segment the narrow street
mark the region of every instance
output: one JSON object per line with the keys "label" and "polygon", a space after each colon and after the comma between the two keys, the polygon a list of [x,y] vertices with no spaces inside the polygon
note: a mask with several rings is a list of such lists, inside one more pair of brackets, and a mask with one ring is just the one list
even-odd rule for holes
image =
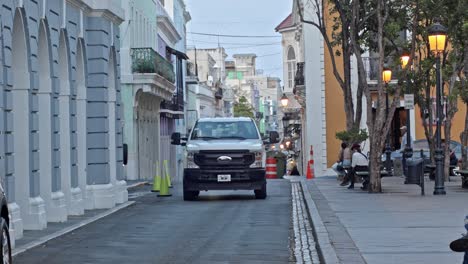
{"label": "narrow street", "polygon": [[291,198],[291,183],[286,180],[276,180],[268,182],[268,196],[266,200],[255,200],[253,192],[237,191],[202,192],[199,201],[184,202],[178,185],[171,189],[173,197],[161,198],[154,193],[149,193],[149,186],[145,186],[132,195],[136,203],[129,207],[75,231],[14,257],[14,263],[234,263],[288,263],[293,254],[290,249],[290,235],[293,234],[291,216],[292,209]]}

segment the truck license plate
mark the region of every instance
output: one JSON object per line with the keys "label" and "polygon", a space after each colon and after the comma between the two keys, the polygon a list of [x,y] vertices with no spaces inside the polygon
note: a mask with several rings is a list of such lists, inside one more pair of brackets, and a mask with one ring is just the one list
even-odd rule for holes
{"label": "truck license plate", "polygon": [[231,175],[225,174],[221,174],[223,175],[218,175],[218,182],[230,182],[231,180]]}

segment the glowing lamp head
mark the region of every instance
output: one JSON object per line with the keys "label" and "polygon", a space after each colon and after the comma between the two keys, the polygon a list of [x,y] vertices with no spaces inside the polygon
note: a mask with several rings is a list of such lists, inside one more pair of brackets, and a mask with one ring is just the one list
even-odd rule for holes
{"label": "glowing lamp head", "polygon": [[403,69],[405,69],[410,59],[410,55],[409,54],[405,52],[405,53],[402,54],[400,58],[401,65]]}
{"label": "glowing lamp head", "polygon": [[391,81],[392,77],[392,72],[390,68],[384,68],[382,74],[382,78],[383,82],[388,83]]}
{"label": "glowing lamp head", "polygon": [[436,22],[427,29],[428,33],[428,39],[429,43],[430,51],[436,54],[444,51],[445,49],[446,40],[447,36],[447,29],[442,25],[438,22]]}
{"label": "glowing lamp head", "polygon": [[284,93],[280,100],[281,101],[281,105],[284,107],[287,107],[289,102],[289,99],[288,98]]}

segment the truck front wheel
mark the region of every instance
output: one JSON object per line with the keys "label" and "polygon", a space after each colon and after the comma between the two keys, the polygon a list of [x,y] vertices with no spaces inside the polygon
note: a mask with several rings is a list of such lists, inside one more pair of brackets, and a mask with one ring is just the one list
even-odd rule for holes
{"label": "truck front wheel", "polygon": [[262,189],[259,189],[254,191],[255,195],[255,198],[258,199],[266,199],[267,195],[266,183],[264,183],[261,188]]}
{"label": "truck front wheel", "polygon": [[187,190],[184,186],[183,191],[183,197],[184,201],[191,201],[196,200],[197,196],[198,198],[199,192],[200,191],[191,191]]}

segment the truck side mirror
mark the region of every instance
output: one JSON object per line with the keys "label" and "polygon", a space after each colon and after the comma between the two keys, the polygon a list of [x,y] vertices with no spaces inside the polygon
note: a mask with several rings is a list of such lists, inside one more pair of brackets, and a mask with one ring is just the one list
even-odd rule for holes
{"label": "truck side mirror", "polygon": [[271,144],[278,143],[279,141],[279,136],[278,132],[274,131],[270,131],[269,134],[269,140]]}
{"label": "truck side mirror", "polygon": [[124,143],[126,144],[123,144],[123,165],[127,165],[128,161],[128,144]]}
{"label": "truck side mirror", "polygon": [[171,139],[171,144],[174,145],[180,145],[181,143],[181,134],[177,132],[173,133],[172,132]]}

